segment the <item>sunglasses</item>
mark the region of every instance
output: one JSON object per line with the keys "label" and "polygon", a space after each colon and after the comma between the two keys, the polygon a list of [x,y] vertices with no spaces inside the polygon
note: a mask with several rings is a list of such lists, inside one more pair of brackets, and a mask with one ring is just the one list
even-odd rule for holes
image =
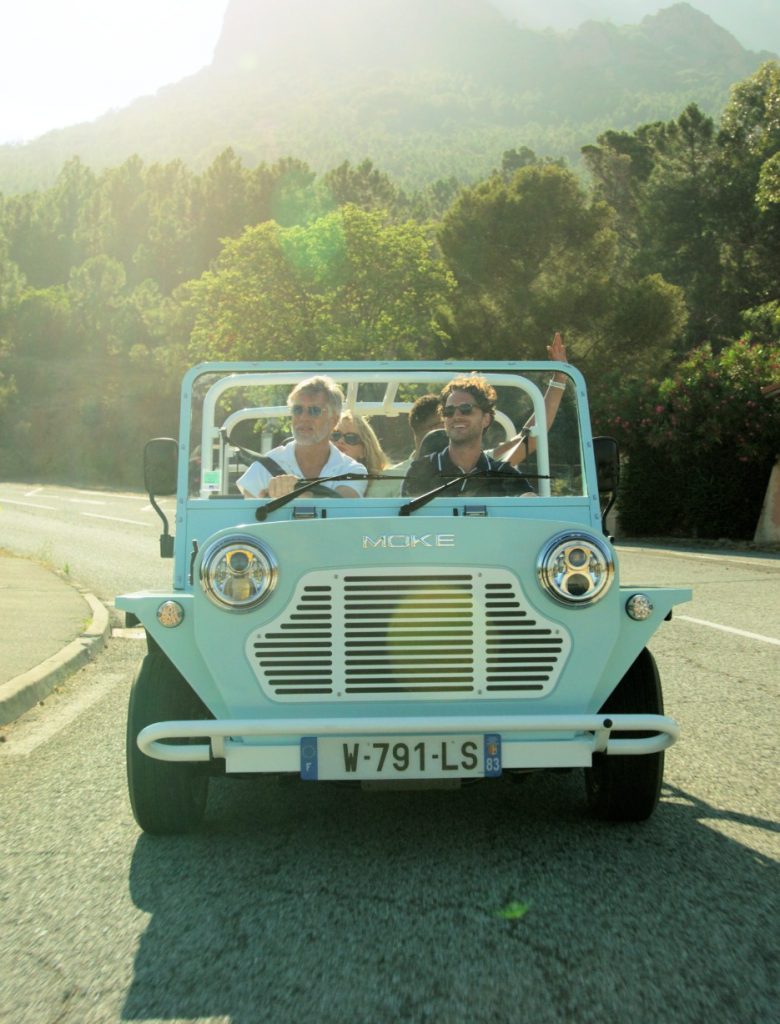
{"label": "sunglasses", "polygon": [[443,409],[443,416],[446,418],[451,418],[457,413],[466,416],[471,414],[476,409],[483,411],[476,403],[462,403],[455,405],[445,405]]}
{"label": "sunglasses", "polygon": [[343,439],[346,444],[353,446],[363,444],[362,439],[358,433],[352,432],[343,432],[336,430],[331,433],[331,441],[335,443]]}
{"label": "sunglasses", "polygon": [[305,406],[301,404],[293,404],[291,407],[291,412],[293,416],[300,416],[305,413],[312,417],[319,417],[325,411],[323,407],[318,405],[311,405]]}

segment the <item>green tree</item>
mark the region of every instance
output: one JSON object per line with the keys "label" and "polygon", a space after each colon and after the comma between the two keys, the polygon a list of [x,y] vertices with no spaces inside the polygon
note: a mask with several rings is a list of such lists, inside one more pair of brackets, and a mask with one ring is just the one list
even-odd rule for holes
{"label": "green tree", "polygon": [[187,300],[194,319],[191,353],[195,358],[266,359],[325,358],[407,358],[438,353],[444,340],[436,320],[454,285],[422,227],[413,222],[393,224],[379,211],[367,212],[349,204],[308,225],[285,229],[271,221],[246,230],[238,240],[227,241],[213,270],[187,288]]}
{"label": "green tree", "polygon": [[320,184],[325,206],[342,206],[348,203],[359,207],[365,210],[380,209],[396,211],[407,206],[404,195],[387,175],[374,166],[371,160],[365,159],[354,168],[348,160],[322,177]]}
{"label": "green tree", "polygon": [[95,175],[77,159],[73,158],[63,166],[53,187],[41,193],[32,192],[6,200],[3,216],[4,229],[8,240],[10,258],[16,262],[30,285],[39,288],[66,283],[72,268],[82,263],[89,253],[79,227],[84,209],[95,189]]}
{"label": "green tree", "polygon": [[219,251],[221,238],[237,237],[248,223],[249,187],[250,175],[231,147],[220,154],[200,177],[195,209],[197,227],[194,242],[199,267],[207,267]]}
{"label": "green tree", "polygon": [[737,328],[736,312],[728,294],[723,291],[718,218],[721,212],[721,198],[717,191],[715,174],[718,151],[714,121],[692,103],[679,117],[654,133],[654,166],[646,182],[641,200],[640,245],[639,266],[645,273],[660,272],[669,281],[683,287],[689,312],[687,335],[689,343],[698,344],[705,340],[726,337]]}
{"label": "green tree", "polygon": [[90,201],[83,207],[79,221],[79,235],[86,241],[86,248],[92,257],[107,257],[121,264],[127,275],[131,274],[136,251],[145,243],[149,233],[149,216],[146,198],[146,172],[140,156],[134,155],[118,167],[104,171],[98,179]]}
{"label": "green tree", "polygon": [[453,342],[455,352],[497,358],[542,357],[555,329],[565,332],[574,359],[604,376],[612,367],[624,368],[628,362],[636,372],[644,372],[647,362],[663,362],[685,319],[677,291],[655,276],[640,277],[620,263],[612,210],[602,201],[591,202],[572,173],[556,165],[530,165],[516,172],[508,182],[496,175],[474,187],[463,191],[443,220],[439,236],[442,249],[459,285],[454,301]]}
{"label": "green tree", "polygon": [[[0,367],[7,361],[13,350],[10,337],[18,307],[23,286],[23,280],[19,269],[9,256],[9,246],[4,236],[0,232]],[[12,376],[0,369],[0,413],[15,388],[15,383]]]}
{"label": "green tree", "polygon": [[641,275],[658,273],[684,290],[689,316],[685,348],[709,340],[717,350],[746,329],[755,332],[760,322],[763,337],[771,320],[763,312],[780,298],[776,268],[780,263],[780,175],[777,162],[780,145],[777,110],[780,106],[780,64],[771,61],[735,88],[718,127],[693,103],[674,121],[644,125],[631,134],[608,132],[599,137],[597,145],[584,147],[583,154],[593,180],[594,194],[608,202],[616,211],[622,258]]}
{"label": "green tree", "polygon": [[721,260],[724,267],[724,285],[749,323],[751,310],[780,300],[780,285],[777,269],[780,264],[780,62],[767,62],[752,76],[737,85],[722,117],[718,141],[721,152],[720,174],[722,251]]}
{"label": "green tree", "polygon": [[156,164],[147,169],[144,179],[144,218],[148,226],[145,235],[138,242],[132,256],[131,279],[135,284],[149,279],[155,282],[163,294],[168,294],[185,281],[199,275],[205,267],[198,264],[195,246],[195,217],[196,177],[179,159],[164,165]]}
{"label": "green tree", "polygon": [[654,166],[655,149],[652,137],[661,129],[662,125],[646,125],[633,132],[608,131],[598,136],[597,143],[582,148],[583,159],[591,177],[594,198],[605,202],[615,211],[615,226],[619,242],[622,260],[633,263],[637,258],[639,251],[640,213],[640,199]]}
{"label": "green tree", "polygon": [[125,333],[126,297],[126,274],[121,263],[105,255],[90,258],[72,271],[68,285],[68,298],[72,310],[73,334],[73,343],[82,353],[118,353],[122,348],[122,339]]}
{"label": "green tree", "polygon": [[268,220],[273,220],[283,227],[309,223],[325,212],[321,198],[317,194],[315,182],[316,175],[305,162],[290,157],[280,159],[270,166],[262,164],[252,171],[252,187],[253,205],[245,225],[256,224]]}

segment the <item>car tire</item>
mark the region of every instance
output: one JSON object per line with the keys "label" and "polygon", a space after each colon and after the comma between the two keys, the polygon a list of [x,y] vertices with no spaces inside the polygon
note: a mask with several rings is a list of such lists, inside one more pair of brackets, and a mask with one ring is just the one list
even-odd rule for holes
{"label": "car tire", "polygon": [[137,747],[137,736],[146,725],[162,721],[204,719],[212,717],[201,701],[161,650],[153,648],[145,657],[131,690],[128,713],[127,740],[127,778],[130,801],[136,822],[145,832],[161,835],[187,833],[197,828],[204,816],[207,802],[210,766],[203,762],[168,762],[149,757]]}
{"label": "car tire", "polygon": [[[598,818],[622,822],[636,822],[646,820],[653,812],[658,803],[663,777],[664,751],[642,755],[616,755],[594,754],[591,768],[585,770],[586,795],[590,809]],[[652,654],[644,648],[603,706],[600,713],[621,714],[663,714],[663,700],[659,674]],[[619,733],[620,738],[644,737],[654,734],[645,732]]]}

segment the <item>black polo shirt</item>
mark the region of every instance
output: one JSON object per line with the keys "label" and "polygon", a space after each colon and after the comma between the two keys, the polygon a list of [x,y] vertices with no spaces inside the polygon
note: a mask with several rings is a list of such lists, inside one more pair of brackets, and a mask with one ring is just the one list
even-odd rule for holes
{"label": "black polo shirt", "polygon": [[[533,492],[529,484],[519,471],[509,463],[493,459],[483,451],[474,468],[467,475],[453,462],[447,448],[439,452],[432,453],[413,461],[402,484],[402,495],[414,497],[427,492],[445,483],[454,477],[463,476],[463,481],[460,485],[454,484],[442,494],[491,497],[514,496]],[[478,474],[488,471],[499,475],[487,477]]]}

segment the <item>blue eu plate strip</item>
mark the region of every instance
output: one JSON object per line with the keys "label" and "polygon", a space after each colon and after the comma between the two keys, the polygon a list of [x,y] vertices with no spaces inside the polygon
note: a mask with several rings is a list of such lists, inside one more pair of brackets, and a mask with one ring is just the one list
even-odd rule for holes
{"label": "blue eu plate strip", "polygon": [[317,746],[317,737],[302,737],[300,745],[301,759],[301,778],[304,780],[317,781],[318,777]]}
{"label": "blue eu plate strip", "polygon": [[486,734],[484,738],[484,752],[485,778],[495,778],[500,777],[502,773],[501,758],[501,738],[500,734]]}

